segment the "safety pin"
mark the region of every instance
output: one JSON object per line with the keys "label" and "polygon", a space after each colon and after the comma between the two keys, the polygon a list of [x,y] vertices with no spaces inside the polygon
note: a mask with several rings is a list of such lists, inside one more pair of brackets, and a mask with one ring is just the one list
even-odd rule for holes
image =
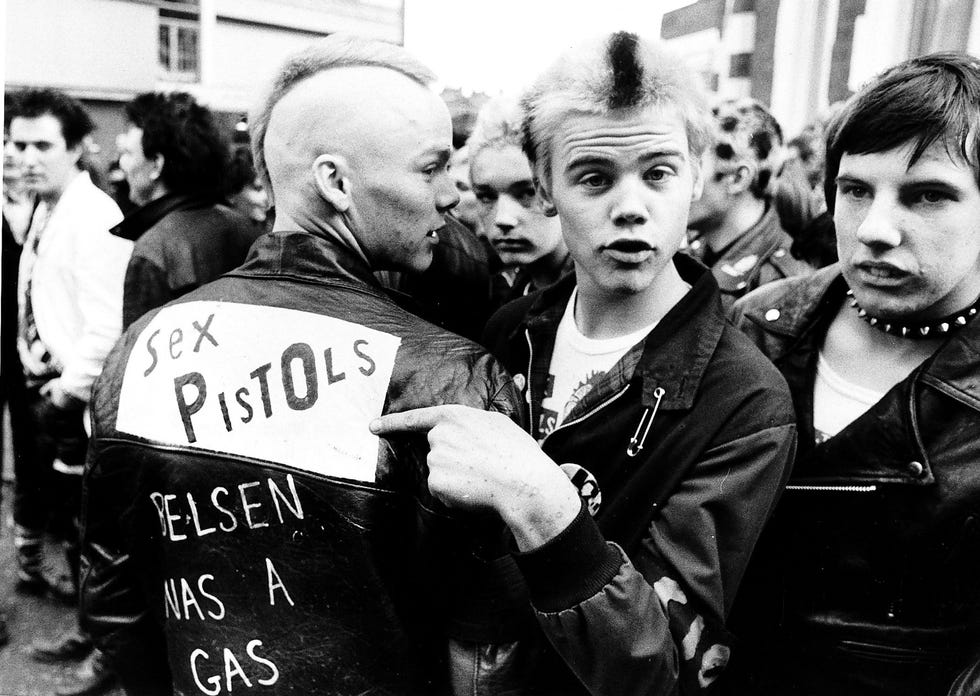
{"label": "safety pin", "polygon": [[[636,457],[642,449],[654,419],[659,409],[662,399],[665,394],[665,389],[658,387],[654,390],[653,395],[656,400],[652,407],[646,407],[638,424],[636,431],[630,441],[629,445],[626,450],[626,454],[630,457]],[[640,437],[641,428],[644,431]]]}

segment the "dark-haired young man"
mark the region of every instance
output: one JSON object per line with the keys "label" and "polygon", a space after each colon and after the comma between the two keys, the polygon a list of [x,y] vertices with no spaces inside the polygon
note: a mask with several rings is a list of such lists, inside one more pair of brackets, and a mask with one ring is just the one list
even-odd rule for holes
{"label": "dark-haired young man", "polygon": [[129,185],[129,197],[139,207],[111,232],[136,244],[126,272],[123,311],[123,329],[146,313],[238,266],[261,230],[250,224],[247,218],[222,202],[229,163],[229,147],[210,111],[185,93],[142,93],[125,106],[129,128],[116,139],[120,152],[119,163]]}
{"label": "dark-haired young man", "polygon": [[916,58],[886,71],[856,94],[833,121],[828,138],[827,197],[836,225],[840,262],[809,277],[783,281],[759,289],[736,305],[740,326],[773,361],[789,382],[800,420],[800,447],[787,492],[761,542],[737,606],[739,634],[753,656],[737,671],[748,680],[732,693],[761,695],[852,696],[974,695],[980,693],[980,672],[976,662],[980,641],[980,385],[980,156],[980,61],[967,55],[942,54]]}
{"label": "dark-haired young man", "polygon": [[[37,458],[17,466],[14,503],[15,541],[18,550],[19,580],[24,587],[41,587],[51,584],[42,572],[42,541],[46,527],[63,541],[76,585],[78,570],[77,524],[82,474],[88,440],[83,415],[106,356],[120,335],[123,277],[133,244],[109,234],[109,229],[123,217],[111,198],[94,186],[79,164],[84,148],[83,139],[95,126],[79,102],[57,90],[28,90],[18,94],[10,126],[10,142],[27,188],[39,199],[20,257],[18,299],[18,350],[25,373]],[[73,632],[53,642],[38,641],[32,657],[46,662],[83,658],[92,647],[86,636]],[[76,693],[77,688],[101,688],[108,681],[96,651],[83,666],[81,682],[68,685],[63,693]],[[53,587],[72,602],[78,597],[74,588]]]}
{"label": "dark-haired young man", "polygon": [[505,520],[517,543],[515,576],[523,582],[531,600],[522,607],[537,620],[515,654],[536,645],[538,652],[527,660],[533,673],[513,693],[556,694],[701,694],[716,690],[731,650],[724,622],[757,536],[777,496],[794,447],[795,423],[786,385],[773,368],[724,318],[714,278],[702,266],[679,252],[690,204],[700,188],[699,158],[708,142],[707,110],[694,77],[679,61],[631,34],[619,33],[573,49],[544,74],[524,97],[525,144],[544,205],[557,213],[575,271],[554,285],[504,306],[487,326],[487,344],[514,375],[530,408],[530,435],[505,419],[461,407],[440,407],[386,416],[373,425],[375,432],[422,431],[429,435],[429,490],[452,505],[489,509]]}
{"label": "dark-haired young man", "polygon": [[768,282],[810,272],[810,267],[790,254],[791,238],[781,226],[771,194],[782,151],[782,131],[777,121],[764,106],[753,99],[723,101],[713,108],[713,141],[703,157],[704,188],[701,196],[692,203],[688,227],[696,236],[690,247],[691,253],[711,269],[720,287],[724,303],[728,308],[739,297]]}

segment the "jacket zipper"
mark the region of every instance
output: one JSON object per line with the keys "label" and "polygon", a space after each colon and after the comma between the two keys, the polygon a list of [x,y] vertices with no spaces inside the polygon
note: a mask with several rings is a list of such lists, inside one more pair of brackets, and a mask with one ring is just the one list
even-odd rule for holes
{"label": "jacket zipper", "polygon": [[[665,392],[662,388],[657,387],[654,392],[656,400],[655,404],[644,411],[636,431],[627,448],[627,454],[633,458],[642,448],[643,443],[656,415]],[[557,431],[581,422],[617,400],[628,390],[630,385],[626,384],[622,389],[591,409],[587,412],[572,420],[564,422],[555,428],[538,443],[543,448],[547,439]],[[529,350],[527,388],[527,399],[532,428],[536,428],[534,420],[531,371],[533,360],[533,348],[529,332],[525,329],[525,335]],[[646,427],[642,435],[638,440],[639,433],[646,419]]]}
{"label": "jacket zipper", "polygon": [[877,484],[861,485],[826,485],[804,484],[788,484],[785,488],[789,490],[816,492],[834,492],[857,493],[869,493],[877,491]]}
{"label": "jacket zipper", "polygon": [[542,449],[547,439],[556,432],[562,429],[576,424],[581,422],[620,398],[629,388],[629,383],[626,386],[603,402],[597,405],[584,414],[572,420],[564,422],[552,430],[541,442]]}
{"label": "jacket zipper", "polygon": [[526,393],[526,401],[528,405],[528,411],[530,422],[530,426],[533,433],[538,429],[534,418],[532,392],[532,376],[533,354],[533,348],[529,330],[525,329],[525,336],[528,346],[529,351],[528,366],[526,381],[527,392]]}

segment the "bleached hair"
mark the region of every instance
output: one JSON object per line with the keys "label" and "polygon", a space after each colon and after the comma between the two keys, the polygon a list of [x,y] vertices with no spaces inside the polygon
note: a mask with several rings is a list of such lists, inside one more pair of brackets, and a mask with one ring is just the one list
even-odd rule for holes
{"label": "bleached hair", "polygon": [[[435,75],[426,67],[400,46],[380,41],[339,34],[335,34],[319,40],[287,59],[277,72],[249,116],[250,135],[256,172],[268,190],[272,191],[265,160],[264,142],[272,111],[278,102],[299,83],[326,70],[348,67],[376,67],[387,68],[402,74],[423,86],[428,86],[435,81]],[[329,114],[324,114],[323,118],[330,118]]]}
{"label": "bleached hair", "polygon": [[620,31],[585,42],[568,50],[533,83],[521,99],[523,118],[522,126],[524,151],[537,171],[547,173],[550,169],[550,145],[563,120],[571,114],[599,115],[658,107],[675,109],[685,125],[690,153],[694,162],[698,161],[711,140],[711,119],[707,101],[699,76],[680,59],[660,45],[641,38],[632,33]]}
{"label": "bleached hair", "polygon": [[482,108],[477,117],[472,134],[467,142],[471,163],[477,153],[489,147],[497,149],[508,146],[522,147],[523,138],[522,129],[523,116],[518,98],[512,95],[501,95],[490,100]]}

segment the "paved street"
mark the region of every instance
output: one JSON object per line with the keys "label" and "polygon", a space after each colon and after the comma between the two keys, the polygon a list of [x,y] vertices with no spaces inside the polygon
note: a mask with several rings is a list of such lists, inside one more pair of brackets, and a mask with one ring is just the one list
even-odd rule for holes
{"label": "paved street", "polygon": [[[28,648],[35,637],[52,637],[70,628],[75,621],[74,610],[47,598],[21,595],[15,592],[16,572],[10,505],[12,493],[10,480],[4,480],[0,516],[0,611],[6,614],[11,638],[10,642],[0,649],[0,696],[48,696],[64,676],[70,674],[74,665],[47,665],[34,662],[28,657]],[[64,568],[59,547],[51,546],[47,550],[53,568]],[[121,689],[108,692],[114,696],[123,696]]]}

